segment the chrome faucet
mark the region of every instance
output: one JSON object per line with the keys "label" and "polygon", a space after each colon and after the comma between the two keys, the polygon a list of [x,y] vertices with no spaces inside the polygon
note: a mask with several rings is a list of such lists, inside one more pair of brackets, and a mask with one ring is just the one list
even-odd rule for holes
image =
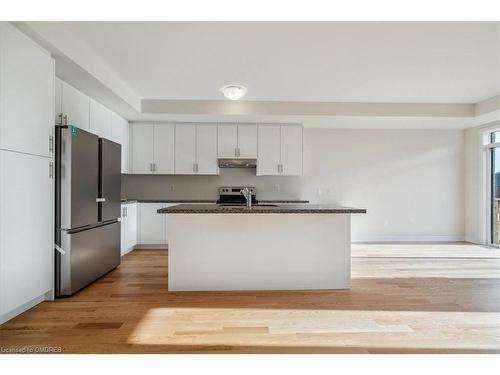
{"label": "chrome faucet", "polygon": [[246,187],[242,189],[241,190],[241,194],[245,197],[246,201],[246,204],[247,208],[251,208],[252,200],[252,192],[250,188]]}

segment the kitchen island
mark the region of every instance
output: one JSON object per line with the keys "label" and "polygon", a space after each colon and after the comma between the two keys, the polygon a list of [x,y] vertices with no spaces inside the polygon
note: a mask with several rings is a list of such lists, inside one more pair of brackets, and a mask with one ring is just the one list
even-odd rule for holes
{"label": "kitchen island", "polygon": [[168,235],[168,291],[276,290],[331,289],[346,289],[351,287],[350,267],[351,257],[351,214],[366,213],[366,209],[360,209],[327,205],[296,204],[278,205],[257,205],[250,208],[243,206],[228,206],[213,204],[182,204],[158,210],[158,214],[169,214]]}

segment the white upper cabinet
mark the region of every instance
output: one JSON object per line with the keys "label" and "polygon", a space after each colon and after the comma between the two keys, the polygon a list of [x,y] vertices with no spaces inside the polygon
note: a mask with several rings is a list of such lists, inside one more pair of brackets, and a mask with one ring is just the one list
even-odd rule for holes
{"label": "white upper cabinet", "polygon": [[303,159],[303,137],[302,126],[298,125],[260,125],[258,129],[258,150],[257,175],[301,175],[303,168],[302,157]]}
{"label": "white upper cabinet", "polygon": [[153,173],[154,152],[153,148],[154,142],[154,124],[144,124],[136,123],[132,125],[132,172],[135,174],[149,174]]}
{"label": "white upper cabinet", "polygon": [[196,173],[206,175],[214,175],[219,174],[217,156],[217,129],[216,125],[203,124],[201,125],[196,125]]}
{"label": "white upper cabinet", "polygon": [[280,167],[280,125],[259,125],[258,130],[258,147],[257,170],[257,175],[279,175]]}
{"label": "white upper cabinet", "polygon": [[89,124],[90,132],[94,134],[107,139],[111,139],[111,111],[109,110],[101,104],[91,99],[90,98]]}
{"label": "white upper cabinet", "polygon": [[96,135],[113,141],[121,145],[121,173],[130,173],[129,128],[128,121],[63,81],[56,78],[55,83],[55,116],[56,124],[71,125],[90,132]]}
{"label": "white upper cabinet", "polygon": [[186,124],[178,125],[175,125],[175,174],[196,174],[196,125],[192,124]]}
{"label": "white upper cabinet", "polygon": [[238,126],[231,124],[218,125],[218,158],[233,158],[237,157],[238,137]]}
{"label": "white upper cabinet", "polygon": [[124,119],[120,116],[112,112],[111,115],[111,140],[121,145],[121,173],[130,173],[129,162],[129,126],[128,121]]}
{"label": "white upper cabinet", "polygon": [[258,129],[257,125],[238,125],[238,158],[253,159],[257,158],[257,153],[258,145],[257,147],[258,133]]}
{"label": "white upper cabinet", "polygon": [[[90,132],[89,122],[90,102],[90,98],[65,82],[60,80],[61,84],[61,102],[60,109],[61,107],[62,125],[71,125]],[[56,123],[60,124],[61,120]],[[58,116],[56,113],[56,119]]]}
{"label": "white upper cabinet", "polygon": [[53,153],[54,120],[54,61],[48,52],[35,43],[25,35],[8,23],[0,23],[0,148],[43,156],[51,157]]}
{"label": "white upper cabinet", "polygon": [[303,165],[303,130],[302,126],[284,125],[281,128],[281,175],[302,175]]}
{"label": "white upper cabinet", "polygon": [[137,174],[174,174],[174,150],[175,126],[171,124],[139,124],[137,123],[132,125],[132,173]]}
{"label": "white upper cabinet", "polygon": [[209,124],[177,124],[175,129],[175,174],[188,174],[215,175],[219,173],[217,158],[217,126]]}
{"label": "white upper cabinet", "polygon": [[59,125],[61,125],[63,120],[62,119],[62,81],[55,77],[54,82],[55,87],[54,89],[55,93],[54,95],[55,99],[54,106],[55,109],[54,114],[54,124]]}
{"label": "white upper cabinet", "polygon": [[171,124],[158,124],[154,126],[154,150],[153,173],[160,174],[174,174],[175,165],[174,160],[175,155],[174,151],[175,143],[175,125]]}
{"label": "white upper cabinet", "polygon": [[180,123],[175,125],[167,124],[134,124],[131,138],[132,146],[133,173],[138,174],[214,175],[219,175],[218,158],[228,158],[257,159],[257,175],[275,175],[288,176],[301,175],[303,170],[303,130],[301,125],[288,125],[274,124],[264,125],[242,124],[204,124]]}
{"label": "white upper cabinet", "polygon": [[253,159],[257,157],[257,125],[220,124],[218,127],[218,158],[251,158]]}

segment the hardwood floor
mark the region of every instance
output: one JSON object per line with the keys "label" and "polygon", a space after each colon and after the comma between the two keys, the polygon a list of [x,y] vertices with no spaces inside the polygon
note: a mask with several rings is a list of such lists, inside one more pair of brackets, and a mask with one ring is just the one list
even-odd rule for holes
{"label": "hardwood floor", "polygon": [[63,353],[313,353],[500,353],[500,250],[466,244],[386,245],[354,244],[352,264],[353,285],[351,290],[270,292],[205,292],[169,293],[166,289],[167,277],[167,252],[163,250],[136,250],[123,257],[121,266],[71,298],[41,304],[0,327],[0,348],[6,351],[25,346],[61,348]]}

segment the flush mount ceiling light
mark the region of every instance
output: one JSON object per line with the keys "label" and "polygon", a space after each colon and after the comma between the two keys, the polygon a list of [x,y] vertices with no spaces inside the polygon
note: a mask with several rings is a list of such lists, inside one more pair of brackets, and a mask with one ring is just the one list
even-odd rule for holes
{"label": "flush mount ceiling light", "polygon": [[243,86],[239,85],[227,85],[223,87],[220,90],[226,98],[230,99],[231,100],[238,100],[244,97],[247,92],[247,88]]}

